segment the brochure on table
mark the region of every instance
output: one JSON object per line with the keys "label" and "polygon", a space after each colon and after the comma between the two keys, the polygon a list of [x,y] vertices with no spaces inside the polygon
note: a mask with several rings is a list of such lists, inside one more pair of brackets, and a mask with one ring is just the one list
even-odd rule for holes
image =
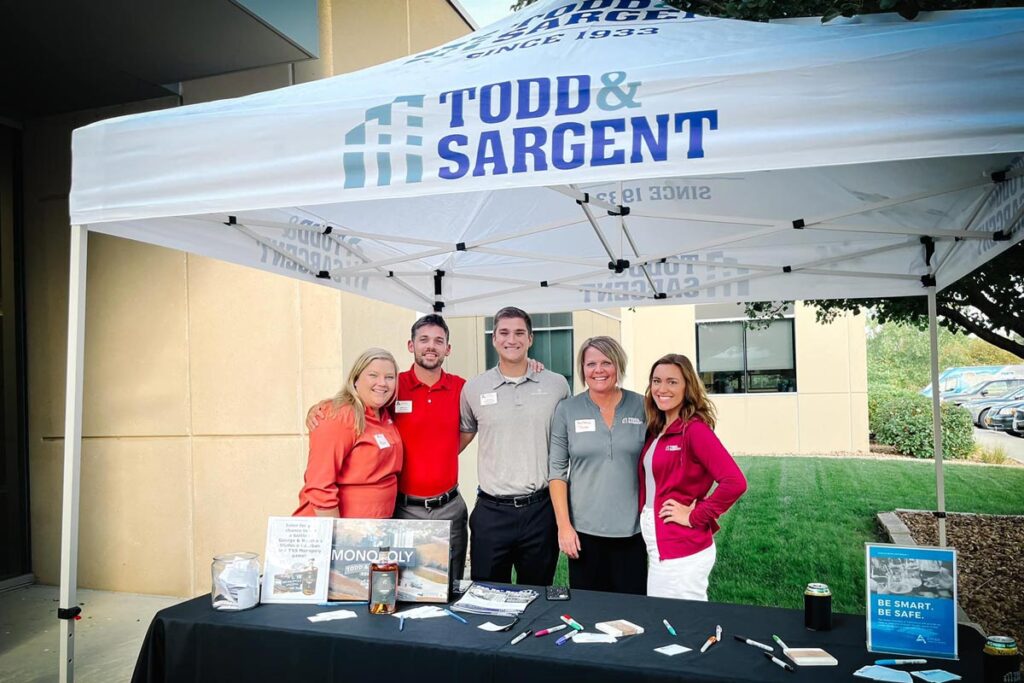
{"label": "brochure on table", "polygon": [[268,521],[263,584],[261,602],[266,603],[314,603],[326,600],[328,584],[328,565],[332,538],[333,520],[329,518],[301,517],[271,517]]}
{"label": "brochure on table", "polygon": [[866,544],[867,624],[867,651],[930,658],[957,659],[957,607],[956,552],[953,548],[911,547],[882,544]]}

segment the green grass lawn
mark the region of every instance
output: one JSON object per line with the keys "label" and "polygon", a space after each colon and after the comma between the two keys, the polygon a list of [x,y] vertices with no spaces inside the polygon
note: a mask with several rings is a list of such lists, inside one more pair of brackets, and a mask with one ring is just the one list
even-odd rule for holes
{"label": "green grass lawn", "polygon": [[[800,608],[806,583],[819,580],[832,586],[836,612],[864,613],[864,542],[883,541],[874,515],[897,508],[935,509],[935,473],[933,461],[891,460],[879,461],[837,458],[736,457],[750,484],[747,493],[720,521],[722,529],[716,536],[718,559],[710,581],[711,601]],[[1024,469],[953,465],[945,467],[946,506],[949,511],[1024,515]],[[566,563],[562,556],[555,579],[556,584],[566,585]]]}

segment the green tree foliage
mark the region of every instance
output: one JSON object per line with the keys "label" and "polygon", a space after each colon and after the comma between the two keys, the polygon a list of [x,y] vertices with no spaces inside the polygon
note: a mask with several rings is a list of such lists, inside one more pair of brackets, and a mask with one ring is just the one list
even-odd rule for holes
{"label": "green tree foliage", "polygon": [[[879,324],[874,320],[868,329],[867,352],[867,378],[869,394],[873,395],[891,391],[903,391],[916,392],[930,383],[930,346],[927,332],[905,324]],[[939,328],[939,372],[950,367],[986,365],[1010,365],[1021,363],[1019,358],[978,338],[954,333],[944,328]]]}

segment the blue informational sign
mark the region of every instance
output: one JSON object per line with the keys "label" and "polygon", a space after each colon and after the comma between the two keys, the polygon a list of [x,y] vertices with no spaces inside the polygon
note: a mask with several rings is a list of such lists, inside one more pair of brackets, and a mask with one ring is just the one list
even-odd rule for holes
{"label": "blue informational sign", "polygon": [[867,598],[867,651],[934,658],[958,659],[957,626],[956,551],[950,548],[910,547],[881,544],[866,544]]}

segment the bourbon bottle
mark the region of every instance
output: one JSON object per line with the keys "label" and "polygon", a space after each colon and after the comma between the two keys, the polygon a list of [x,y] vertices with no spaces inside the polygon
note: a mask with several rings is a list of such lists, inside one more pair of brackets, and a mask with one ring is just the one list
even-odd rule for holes
{"label": "bourbon bottle", "polygon": [[393,614],[396,610],[396,605],[399,565],[393,561],[389,561],[390,547],[380,547],[378,551],[377,561],[370,564],[369,581],[369,613],[374,614]]}

